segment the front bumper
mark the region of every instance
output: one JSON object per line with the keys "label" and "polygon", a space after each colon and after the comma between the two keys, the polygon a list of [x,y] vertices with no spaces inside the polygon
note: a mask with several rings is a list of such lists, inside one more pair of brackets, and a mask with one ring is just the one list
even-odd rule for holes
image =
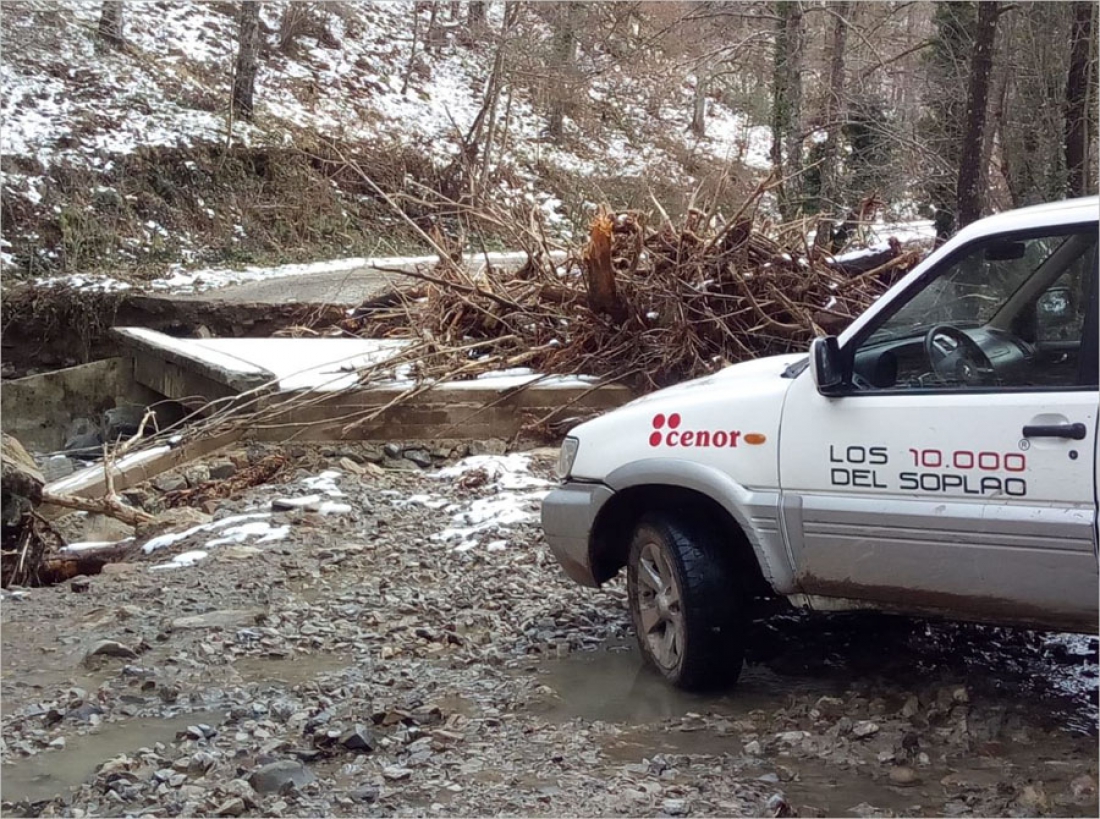
{"label": "front bumper", "polygon": [[548,494],[542,504],[541,520],[544,532],[553,554],[567,575],[578,584],[595,587],[599,585],[593,575],[590,550],[591,534],[596,519],[601,509],[614,494],[613,490],[601,484],[567,483]]}

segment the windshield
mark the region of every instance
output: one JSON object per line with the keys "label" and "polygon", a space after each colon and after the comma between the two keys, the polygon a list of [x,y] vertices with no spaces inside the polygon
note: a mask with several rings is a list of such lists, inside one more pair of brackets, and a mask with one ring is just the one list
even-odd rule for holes
{"label": "windshield", "polygon": [[985,243],[974,248],[946,269],[882,324],[868,339],[868,345],[924,333],[933,326],[944,324],[965,328],[985,325],[1010,298],[1024,282],[1067,242],[1071,240],[1072,236],[1044,236],[1031,239]]}

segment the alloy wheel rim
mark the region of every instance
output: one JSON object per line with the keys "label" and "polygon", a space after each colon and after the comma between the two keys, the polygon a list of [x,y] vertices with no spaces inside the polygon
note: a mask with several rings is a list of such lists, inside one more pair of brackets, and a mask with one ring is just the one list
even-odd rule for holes
{"label": "alloy wheel rim", "polygon": [[681,602],[682,595],[672,564],[662,548],[657,543],[649,542],[642,547],[637,568],[639,627],[652,656],[662,668],[672,670],[678,665],[683,654],[684,640],[684,618]]}

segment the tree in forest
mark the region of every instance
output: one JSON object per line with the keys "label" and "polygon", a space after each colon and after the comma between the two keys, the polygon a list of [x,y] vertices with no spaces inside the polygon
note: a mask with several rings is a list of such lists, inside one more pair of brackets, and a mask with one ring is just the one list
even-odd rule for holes
{"label": "tree in forest", "polygon": [[961,150],[966,117],[966,101],[958,89],[967,87],[976,14],[976,3],[941,1],[936,4],[933,21],[935,32],[926,65],[928,89],[924,102],[926,113],[919,129],[924,138],[925,163],[921,170],[924,178],[926,195],[935,212],[934,219],[937,237],[943,241],[954,229]]}
{"label": "tree in forest", "polygon": [[238,12],[238,46],[232,90],[232,112],[243,119],[251,122],[253,115],[255,82],[258,71],[258,61],[260,41],[259,20],[260,2],[241,2]]}
{"label": "tree in forest", "polygon": [[692,113],[689,129],[696,138],[703,138],[706,134],[706,98],[709,81],[709,68],[705,63],[696,70],[692,106]]}
{"label": "tree in forest", "polygon": [[122,0],[103,0],[97,33],[97,50],[101,50],[105,47],[119,48],[125,44],[124,31],[124,10]]}
{"label": "tree in forest", "polygon": [[467,5],[467,26],[472,29],[483,28],[487,22],[487,2],[469,2]]}
{"label": "tree in forest", "polygon": [[830,47],[829,82],[825,94],[825,102],[823,114],[827,139],[822,143],[820,165],[820,207],[839,213],[843,208],[843,195],[839,166],[840,138],[847,113],[847,98],[845,68],[845,58],[848,30],[848,18],[852,4],[846,0],[827,5],[833,16]]}
{"label": "tree in forest", "polygon": [[583,21],[586,8],[585,4],[574,2],[558,2],[550,10],[553,33],[548,92],[548,118],[547,133],[554,138],[559,138],[563,135],[564,120],[576,89],[578,34]]}
{"label": "tree in forest", "polygon": [[1090,100],[1090,91],[1093,83],[1089,73],[1095,71],[1090,52],[1095,11],[1095,2],[1074,2],[1070,56],[1065,94],[1065,125],[1064,148],[1067,176],[1066,193],[1070,196],[1083,196],[1093,188],[1094,180],[1090,180],[1090,169],[1089,165],[1091,128],[1089,123],[1090,113],[1095,117],[1096,100]]}
{"label": "tree in forest", "polygon": [[802,3],[797,0],[782,0],[775,4],[777,19],[775,37],[772,126],[773,137],[772,154],[773,165],[783,181],[777,189],[780,211],[784,219],[791,219],[799,210],[802,166],[802,64],[805,47]]}
{"label": "tree in forest", "polygon": [[998,20],[1001,10],[998,0],[982,0],[979,4],[974,36],[974,45],[970,62],[965,114],[965,129],[959,153],[959,166],[956,197],[956,227],[960,228],[980,218],[983,204],[981,158],[987,119],[989,91],[993,65],[993,53]]}

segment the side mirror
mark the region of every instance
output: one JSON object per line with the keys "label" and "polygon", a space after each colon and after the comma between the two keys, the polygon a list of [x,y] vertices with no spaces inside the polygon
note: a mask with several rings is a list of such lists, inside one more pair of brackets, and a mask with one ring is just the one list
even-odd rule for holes
{"label": "side mirror", "polygon": [[1037,311],[1040,321],[1065,322],[1070,316],[1070,290],[1066,287],[1048,289],[1037,301]]}
{"label": "side mirror", "polygon": [[833,336],[815,338],[811,344],[809,357],[811,374],[819,392],[823,394],[834,394],[843,382],[843,375],[837,338]]}

